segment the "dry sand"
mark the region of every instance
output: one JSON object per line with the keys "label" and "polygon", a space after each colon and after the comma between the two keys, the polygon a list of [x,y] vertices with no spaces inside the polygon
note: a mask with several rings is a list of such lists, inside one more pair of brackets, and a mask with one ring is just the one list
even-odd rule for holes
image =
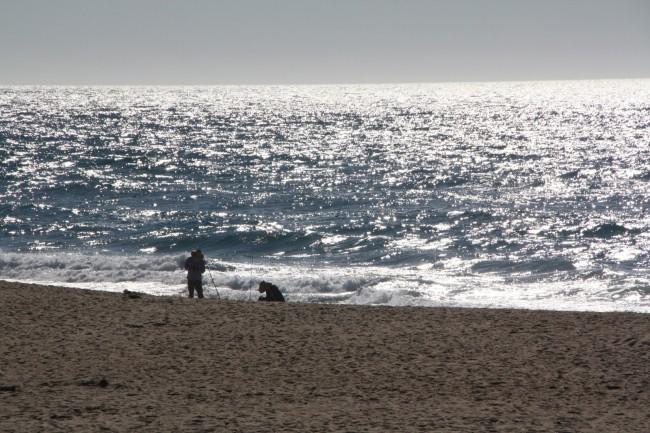
{"label": "dry sand", "polygon": [[0,282],[0,432],[223,432],[327,432],[331,431],[414,432],[650,432],[650,315],[609,313],[604,314],[502,310],[376,307],[253,303],[144,296],[135,300],[120,294]]}

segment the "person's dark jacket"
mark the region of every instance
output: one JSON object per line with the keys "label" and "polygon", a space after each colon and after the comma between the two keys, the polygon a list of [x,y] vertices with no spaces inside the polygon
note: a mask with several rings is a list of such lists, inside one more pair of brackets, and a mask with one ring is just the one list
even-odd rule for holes
{"label": "person's dark jacket", "polygon": [[278,287],[272,284],[267,283],[267,285],[263,287],[266,296],[260,296],[259,301],[281,302],[285,302],[284,297]]}
{"label": "person's dark jacket", "polygon": [[188,272],[187,277],[188,281],[195,282],[202,282],[202,275],[205,271],[205,260],[201,258],[192,256],[186,259],[185,264],[185,268]]}

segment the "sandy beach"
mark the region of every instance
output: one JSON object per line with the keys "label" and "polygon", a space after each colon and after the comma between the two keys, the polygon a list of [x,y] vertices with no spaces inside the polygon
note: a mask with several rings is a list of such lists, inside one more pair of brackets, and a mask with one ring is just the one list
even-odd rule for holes
{"label": "sandy beach", "polygon": [[0,432],[365,432],[650,432],[650,315],[628,313],[586,313],[498,310],[254,303],[145,296],[133,297],[113,293],[0,282]]}

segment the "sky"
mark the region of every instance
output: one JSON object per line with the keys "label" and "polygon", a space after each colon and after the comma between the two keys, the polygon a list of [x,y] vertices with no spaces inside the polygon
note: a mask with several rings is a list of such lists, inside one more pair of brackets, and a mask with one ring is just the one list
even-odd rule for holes
{"label": "sky", "polygon": [[488,81],[615,78],[650,78],[650,0],[0,0],[0,84],[276,84]]}

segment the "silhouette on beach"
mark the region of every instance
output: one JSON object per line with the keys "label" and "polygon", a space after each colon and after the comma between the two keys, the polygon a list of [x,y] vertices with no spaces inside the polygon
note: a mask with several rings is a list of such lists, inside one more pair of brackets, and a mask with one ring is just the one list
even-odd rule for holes
{"label": "silhouette on beach", "polygon": [[281,302],[285,302],[284,297],[281,292],[277,286],[273,284],[268,282],[263,281],[259,284],[258,291],[261,293],[265,293],[265,296],[260,296],[257,301]]}
{"label": "silhouette on beach", "polygon": [[184,267],[187,271],[187,275],[189,298],[194,298],[194,291],[196,291],[198,298],[203,298],[202,274],[205,272],[205,260],[201,250],[198,249],[191,252],[191,256],[186,259]]}

